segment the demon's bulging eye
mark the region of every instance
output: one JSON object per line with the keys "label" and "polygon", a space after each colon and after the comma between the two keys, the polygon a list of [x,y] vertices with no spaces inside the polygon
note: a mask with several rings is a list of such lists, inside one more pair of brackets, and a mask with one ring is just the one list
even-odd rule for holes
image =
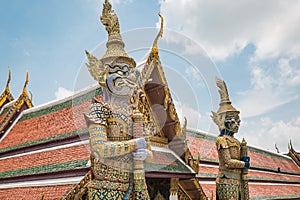
{"label": "demon's bulging eye", "polygon": [[126,65],[125,65],[122,67],[122,71],[129,71],[129,67]]}

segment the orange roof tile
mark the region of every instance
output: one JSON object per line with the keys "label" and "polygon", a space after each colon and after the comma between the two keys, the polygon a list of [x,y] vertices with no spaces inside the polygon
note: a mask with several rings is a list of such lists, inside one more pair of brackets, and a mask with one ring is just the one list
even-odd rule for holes
{"label": "orange roof tile", "polygon": [[33,167],[46,165],[67,162],[77,160],[81,160],[88,159],[90,154],[89,150],[89,146],[85,145],[80,145],[82,146],[74,146],[72,147],[43,152],[15,157],[0,160],[0,172],[4,172],[7,171]]}
{"label": "orange roof tile", "polygon": [[0,199],[2,200],[21,199],[40,199],[42,193],[45,192],[45,194],[44,198],[47,199],[60,199],[60,197],[64,195],[66,191],[72,187],[72,185],[62,185],[60,186],[55,186],[39,187],[21,188],[1,189],[0,190]]}

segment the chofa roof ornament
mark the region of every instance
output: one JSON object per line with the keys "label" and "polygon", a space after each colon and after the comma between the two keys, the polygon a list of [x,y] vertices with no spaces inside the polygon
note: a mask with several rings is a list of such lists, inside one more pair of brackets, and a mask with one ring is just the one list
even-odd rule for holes
{"label": "chofa roof ornament", "polygon": [[98,59],[87,51],[86,52],[89,62],[86,64],[91,74],[94,78],[101,85],[105,79],[105,66],[106,64],[110,65],[117,60],[119,62],[129,63],[133,67],[137,66],[133,58],[129,57],[124,48],[125,46],[120,33],[120,28],[118,18],[114,11],[109,1],[105,0],[103,7],[102,14],[100,17],[100,21],[104,26],[108,34],[108,40],[106,44],[107,49],[101,59]]}
{"label": "chofa roof ornament", "polygon": [[160,29],[153,43],[151,51],[147,61],[148,65],[153,59],[159,60],[159,58],[158,51],[159,53],[158,45],[158,41],[160,37],[162,37],[163,34],[164,22],[163,16],[159,13],[158,15],[159,15],[161,21],[160,25]]}

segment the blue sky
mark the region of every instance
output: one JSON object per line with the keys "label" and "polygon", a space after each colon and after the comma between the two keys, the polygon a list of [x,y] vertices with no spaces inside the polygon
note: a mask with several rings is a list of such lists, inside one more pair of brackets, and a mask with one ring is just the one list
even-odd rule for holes
{"label": "blue sky", "polygon": [[[249,144],[274,151],[274,143],[283,152],[287,151],[287,144],[291,138],[295,147],[300,149],[300,110],[299,106],[300,72],[300,2],[295,0],[285,1],[278,0],[254,1],[225,1],[227,2],[196,0],[112,0],[113,7],[119,18],[124,40],[128,51],[138,61],[148,51],[154,38],[159,21],[157,13],[161,12],[165,19],[165,33],[159,44],[161,48],[161,58],[179,115],[188,117],[189,127],[217,134],[216,127],[210,123],[210,111],[217,109],[219,99],[213,77],[217,75],[226,81],[233,105],[241,111],[242,123],[238,138],[245,137]],[[13,0],[2,2],[0,9],[0,85],[4,89],[7,78],[8,65],[13,73],[10,87],[15,98],[20,94],[25,80],[25,73],[28,68],[30,79],[28,88],[33,94],[33,104],[39,105],[67,95],[80,88],[78,82],[82,80],[78,74],[84,73],[88,74],[84,66],[85,56],[84,50],[94,51],[98,57],[102,56],[107,35],[99,19],[102,7],[102,0],[54,0],[48,1],[30,0],[24,1]],[[93,78],[86,78],[85,86],[93,82]]]}

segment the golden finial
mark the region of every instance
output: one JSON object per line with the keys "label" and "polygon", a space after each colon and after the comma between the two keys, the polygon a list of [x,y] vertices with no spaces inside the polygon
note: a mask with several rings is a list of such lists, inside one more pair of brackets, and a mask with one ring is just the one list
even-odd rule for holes
{"label": "golden finial", "polygon": [[247,146],[247,143],[245,139],[243,137],[241,144],[243,146]]}
{"label": "golden finial", "polygon": [[279,147],[278,149],[276,142],[275,144],[275,148],[278,154],[279,153],[280,153]]}
{"label": "golden finial", "polygon": [[290,149],[293,149],[292,140],[290,138]]}
{"label": "golden finial", "polygon": [[8,68],[8,78],[5,89],[5,93],[8,94],[10,93],[9,84],[11,80],[11,71],[9,67]]}
{"label": "golden finial", "polygon": [[8,75],[7,86],[7,88],[11,80],[11,71],[9,67],[8,68]]}
{"label": "golden finial", "polygon": [[158,14],[161,20],[160,29],[160,30],[155,39],[153,43],[152,49],[152,53],[154,54],[158,54],[158,44],[157,46],[159,38],[162,37],[163,34],[164,20],[161,14],[160,13]]}
{"label": "golden finial", "polygon": [[28,69],[27,71],[26,69],[26,78],[25,85],[27,85],[29,81]]}
{"label": "golden finial", "polygon": [[26,86],[28,85],[29,79],[28,70],[26,70],[26,77],[25,84],[24,85],[22,94],[25,96],[29,95],[27,93]]}
{"label": "golden finial", "polygon": [[156,58],[158,60],[159,60],[158,49],[158,41],[160,37],[162,37],[163,34],[164,20],[161,14],[160,13],[158,14],[161,20],[160,29],[160,30],[157,35],[153,43],[151,52],[149,58],[148,62],[151,60],[149,59]]}
{"label": "golden finial", "polygon": [[9,85],[9,84],[11,80],[11,72],[9,66],[8,69],[8,78],[4,92],[0,95],[0,106],[1,108],[6,101],[10,102],[11,101],[14,99],[10,92]]}

